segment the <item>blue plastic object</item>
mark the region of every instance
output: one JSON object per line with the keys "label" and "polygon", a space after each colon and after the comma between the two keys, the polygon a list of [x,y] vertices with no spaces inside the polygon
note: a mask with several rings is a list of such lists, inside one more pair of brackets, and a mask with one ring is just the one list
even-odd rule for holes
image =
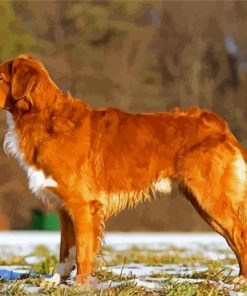
{"label": "blue plastic object", "polygon": [[[39,277],[40,275],[36,273],[35,273],[30,270],[22,271],[24,270],[18,272],[18,268],[17,270],[13,270],[6,268],[7,269],[1,268],[0,271],[0,279],[3,280],[13,280],[22,279],[30,277]],[[42,275],[46,278],[50,278],[53,276],[49,274],[46,275]]]}
{"label": "blue plastic object", "polygon": [[21,272],[5,269],[0,269],[0,278],[4,280],[14,280],[22,278],[26,277],[24,278],[26,278],[30,276],[30,271],[27,270],[27,273],[19,273]]}

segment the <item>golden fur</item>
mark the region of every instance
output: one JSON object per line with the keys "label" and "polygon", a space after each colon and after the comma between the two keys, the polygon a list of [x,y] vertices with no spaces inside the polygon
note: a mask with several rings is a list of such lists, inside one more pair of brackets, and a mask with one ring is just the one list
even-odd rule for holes
{"label": "golden fur", "polygon": [[0,65],[0,108],[7,110],[12,116],[14,131],[23,166],[32,168],[32,172],[36,170],[46,178],[46,191],[57,197],[63,205],[60,209],[61,225],[61,237],[60,262],[64,262],[68,256],[70,248],[76,243],[77,283],[85,283],[92,270],[95,256],[99,250],[99,240],[103,233],[104,223],[107,218],[125,208],[150,199],[150,191],[170,192],[171,182],[175,182],[201,215],[213,229],[224,236],[237,257],[240,267],[240,274],[247,277],[247,233],[246,166],[247,154],[230,131],[226,122],[214,113],[196,108],[185,110],[176,109],[170,112],[142,114],[129,114],[116,109],[95,110],[82,101],[74,98],[69,94],[63,94],[50,78],[49,74],[41,63],[29,56],[23,55]]}

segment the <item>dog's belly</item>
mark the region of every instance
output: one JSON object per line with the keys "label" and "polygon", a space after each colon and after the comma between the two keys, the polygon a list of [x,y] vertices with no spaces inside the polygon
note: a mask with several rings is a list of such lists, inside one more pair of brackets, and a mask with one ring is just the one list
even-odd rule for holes
{"label": "dog's belly", "polygon": [[115,214],[128,207],[132,207],[137,205],[137,204],[146,200],[150,200],[151,198],[150,191],[153,192],[152,197],[155,192],[159,192],[165,194],[170,194],[173,186],[171,178],[162,178],[152,184],[147,188],[139,192],[132,191],[130,192],[124,192],[122,191],[114,193],[109,193],[103,192],[101,197],[104,205],[105,205],[105,215],[106,219]]}

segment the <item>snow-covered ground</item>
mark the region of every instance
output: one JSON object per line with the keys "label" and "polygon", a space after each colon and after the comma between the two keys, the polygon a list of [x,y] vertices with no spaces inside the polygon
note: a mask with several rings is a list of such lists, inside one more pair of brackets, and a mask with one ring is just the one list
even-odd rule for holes
{"label": "snow-covered ground", "polygon": [[[162,251],[162,256],[178,256],[183,259],[184,258],[183,262],[187,262],[187,258],[195,257],[196,259],[192,265],[176,262],[174,263],[164,262],[160,264],[130,263],[126,264],[121,261],[117,264],[107,267],[107,270],[112,272],[116,275],[127,276],[134,276],[134,280],[137,286],[143,286],[152,289],[157,289],[162,286],[165,278],[161,274],[168,276],[173,275],[172,280],[179,282],[199,283],[205,281],[209,281],[202,278],[193,278],[193,273],[200,273],[207,272],[209,268],[206,263],[197,263],[197,256],[212,260],[221,260],[227,262],[226,259],[231,260],[235,258],[223,237],[215,233],[106,233],[103,242],[106,247],[110,247],[110,251],[106,248],[106,259],[113,254],[123,254],[125,251],[137,249],[137,252],[147,252],[149,257],[151,252],[156,252],[154,256],[160,256],[157,252]],[[52,253],[58,255],[59,251],[60,235],[58,232],[46,232],[13,231],[9,232],[0,232],[0,258],[6,258],[12,255],[25,256],[26,264],[33,264],[37,258],[31,255],[36,246],[42,245],[46,246]],[[226,276],[230,273],[233,277],[238,274],[239,269],[237,263],[231,264],[225,263],[224,271]],[[233,286],[211,280],[209,284],[216,285],[223,289],[229,289],[230,295],[246,295],[240,294],[234,292]],[[13,271],[21,271],[21,267],[13,266]],[[109,283],[105,282],[101,284],[102,288],[108,287]],[[112,286],[119,285],[119,282],[110,281]],[[161,275],[161,277],[153,276],[154,274]],[[0,269],[5,267],[0,265]]]}
{"label": "snow-covered ground", "polygon": [[[173,246],[179,248],[184,247],[193,250],[199,247],[229,248],[223,237],[215,233],[123,233],[107,232],[104,238],[104,245],[118,249],[127,249],[133,246],[144,247],[148,249],[161,249]],[[0,251],[18,251],[19,255],[25,255],[31,251],[29,250],[38,245],[45,245],[53,252],[57,250],[60,242],[60,236],[59,232],[27,231],[12,231],[8,232],[0,232]]]}

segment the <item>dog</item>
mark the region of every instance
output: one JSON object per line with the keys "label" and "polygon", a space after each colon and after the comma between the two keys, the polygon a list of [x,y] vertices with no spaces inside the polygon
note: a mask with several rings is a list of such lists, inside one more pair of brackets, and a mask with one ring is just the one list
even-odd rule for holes
{"label": "dog", "polygon": [[130,114],[114,108],[95,110],[82,101],[62,92],[52,80],[44,66],[36,59],[27,55],[22,55],[0,65],[0,108],[7,111],[8,130],[4,142],[5,151],[16,158],[28,176],[30,190],[44,201],[56,205],[59,209],[61,224],[60,260],[57,271],[60,281],[68,276],[73,268],[73,259],[75,255],[77,268],[76,283],[87,284],[94,267],[94,260],[100,248],[100,240],[103,235],[105,221],[111,216],[128,207],[132,207],[143,201],[150,200],[153,191],[169,193],[175,182],[201,216],[213,229],[224,237],[236,256],[240,267],[240,275],[247,278],[247,156],[246,152],[231,132],[226,122],[215,113],[197,108],[183,110],[177,109],[167,112]]}

